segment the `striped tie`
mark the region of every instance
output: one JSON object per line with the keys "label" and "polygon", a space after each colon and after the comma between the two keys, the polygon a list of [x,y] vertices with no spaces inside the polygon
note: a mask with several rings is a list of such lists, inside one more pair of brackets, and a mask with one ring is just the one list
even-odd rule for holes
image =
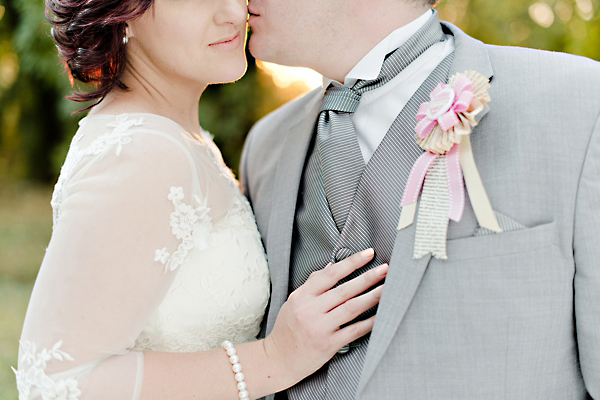
{"label": "striped tie", "polygon": [[[351,243],[369,244],[382,254],[391,254],[396,230],[396,219],[389,214],[390,221],[382,226],[389,226],[389,232],[374,232],[382,227],[367,229],[362,225],[373,221],[373,214],[363,215],[364,221],[356,225],[355,231],[341,235],[328,231],[330,226],[322,221],[330,210],[337,229],[341,232],[347,220],[365,165],[350,117],[358,106],[362,94],[385,84],[407,66],[432,45],[445,39],[439,20],[435,11],[434,16],[402,46],[386,58],[379,76],[373,81],[359,81],[351,88],[331,87],[327,90],[320,115],[314,152],[311,156],[304,177],[309,183],[302,199],[303,208],[300,221],[296,220],[298,229],[298,236],[295,241],[294,259],[291,272],[292,283],[294,288],[302,284],[311,272],[318,269],[321,264],[314,261],[327,259],[339,253],[329,254],[330,248],[353,247]],[[438,83],[447,79],[453,56],[448,56],[433,72],[411,99],[404,110],[398,110],[399,115],[384,140],[384,149],[378,149],[372,160],[376,162],[364,177],[364,185],[385,186],[380,182],[386,182],[391,174],[398,172],[407,176],[413,163],[422,151],[416,147],[413,139],[416,113],[420,104],[429,98],[429,94]],[[320,370],[286,391],[289,400],[354,400],[368,346],[367,340],[345,354],[338,354]],[[372,206],[387,209],[397,209],[398,198],[388,196],[386,192]],[[372,201],[362,188],[362,195],[357,197],[357,212],[368,209],[367,203]],[[400,164],[382,164],[381,160],[396,159],[385,152],[391,150],[402,153]],[[329,205],[319,202],[324,190]],[[340,244],[336,241],[340,238],[347,237]],[[398,142],[391,146],[390,139]],[[391,200],[396,206],[388,205]],[[336,124],[341,121],[340,130]],[[313,156],[317,162],[312,165]]]}
{"label": "striped tie", "polygon": [[431,18],[424,26],[403,45],[387,56],[384,62],[379,76],[373,80],[358,80],[351,88],[343,86],[331,86],[326,90],[320,114],[317,129],[317,149],[322,169],[325,192],[334,220],[339,231],[343,230],[358,184],[365,166],[351,117],[358,107],[362,94],[385,85],[431,46],[445,39],[437,18]]}

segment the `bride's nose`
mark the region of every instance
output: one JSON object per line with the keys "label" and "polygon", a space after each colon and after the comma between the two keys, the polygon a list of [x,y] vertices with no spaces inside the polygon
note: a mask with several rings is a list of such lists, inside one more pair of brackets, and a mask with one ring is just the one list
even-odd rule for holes
{"label": "bride's nose", "polygon": [[247,10],[247,4],[246,0],[222,0],[217,11],[214,16],[214,20],[216,24],[232,24],[237,25],[243,23],[247,20],[248,11]]}

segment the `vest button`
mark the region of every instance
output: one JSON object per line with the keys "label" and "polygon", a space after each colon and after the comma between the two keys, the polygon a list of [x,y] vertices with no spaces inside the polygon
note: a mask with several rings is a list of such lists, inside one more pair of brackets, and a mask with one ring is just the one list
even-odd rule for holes
{"label": "vest button", "polygon": [[349,344],[345,344],[341,349],[336,352],[339,354],[344,354],[348,353],[350,349],[350,345]]}
{"label": "vest button", "polygon": [[339,262],[347,258],[353,254],[353,252],[351,249],[345,248],[341,248],[336,252],[335,257],[336,262]]}

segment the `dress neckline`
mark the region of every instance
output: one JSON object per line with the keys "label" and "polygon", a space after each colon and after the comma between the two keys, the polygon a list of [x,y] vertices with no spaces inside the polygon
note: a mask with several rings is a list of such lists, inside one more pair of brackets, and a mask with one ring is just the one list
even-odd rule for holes
{"label": "dress neckline", "polygon": [[212,139],[212,135],[201,127],[199,132],[191,132],[183,127],[178,123],[172,119],[158,114],[145,112],[126,112],[128,113],[112,114],[100,114],[88,115],[84,117],[80,120],[78,124],[81,125],[81,123],[87,120],[96,119],[113,119],[117,118],[121,116],[148,116],[157,118],[162,120],[168,122],[176,127],[180,130],[184,132],[195,140],[205,140]]}

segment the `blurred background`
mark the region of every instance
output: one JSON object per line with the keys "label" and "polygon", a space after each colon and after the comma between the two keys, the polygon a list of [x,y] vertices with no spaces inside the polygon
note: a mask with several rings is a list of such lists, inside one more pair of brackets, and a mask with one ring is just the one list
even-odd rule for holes
{"label": "blurred background", "polygon": [[[43,0],[0,0],[0,400],[18,399],[11,366],[16,366],[18,341],[28,301],[38,269],[51,234],[52,212],[50,205],[51,193],[78,121],[84,115],[74,116],[70,114],[78,107],[63,98],[71,90],[68,77],[59,61],[49,33],[49,24],[45,21]],[[474,37],[491,44],[522,46],[570,53],[600,60],[600,0],[442,0],[437,7],[442,19],[452,22]],[[213,133],[227,163],[236,172],[245,136],[254,122],[283,103],[321,84],[321,76],[311,70],[285,67],[256,61],[250,55],[247,75],[236,83],[209,87],[202,98],[199,109],[202,126]]]}

